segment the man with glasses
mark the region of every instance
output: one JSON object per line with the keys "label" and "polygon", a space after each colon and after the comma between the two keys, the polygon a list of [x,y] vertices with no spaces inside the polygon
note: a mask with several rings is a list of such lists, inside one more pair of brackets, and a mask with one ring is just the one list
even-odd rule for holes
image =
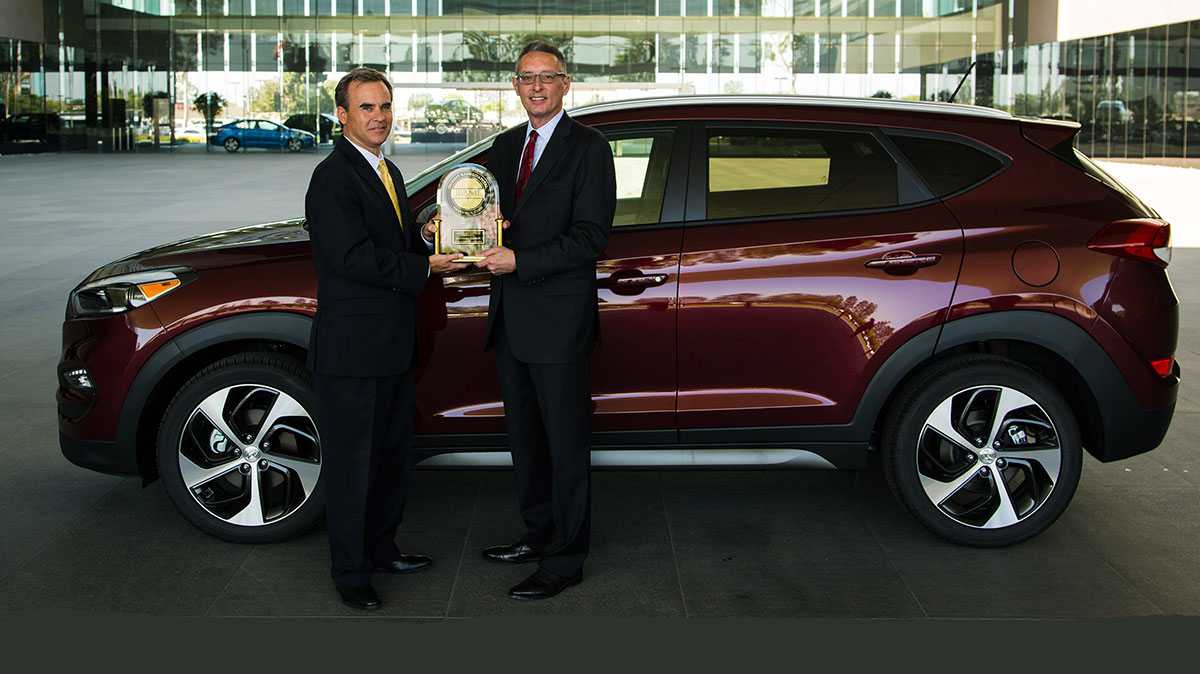
{"label": "man with glasses", "polygon": [[507,563],[539,562],[538,570],[508,592],[514,599],[544,599],[580,582],[590,536],[590,442],[592,409],[588,360],[598,334],[596,260],[607,244],[616,206],[615,169],[611,150],[602,134],[569,118],[563,111],[563,99],[571,85],[562,53],[553,45],[536,41],[523,48],[512,82],[530,122],[506,131],[495,140],[487,163],[499,182],[502,211],[511,224],[505,234],[505,247],[490,248],[478,265],[492,273],[487,347],[495,349],[519,504],[526,531],[515,543],[488,548],[482,553],[490,560]]}

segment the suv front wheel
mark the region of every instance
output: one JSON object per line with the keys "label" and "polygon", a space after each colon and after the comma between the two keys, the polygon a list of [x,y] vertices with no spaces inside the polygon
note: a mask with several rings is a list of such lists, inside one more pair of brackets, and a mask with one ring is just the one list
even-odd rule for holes
{"label": "suv front wheel", "polygon": [[1075,417],[1062,395],[1042,376],[1017,362],[993,356],[972,355],[952,358],[937,365],[905,387],[885,423],[883,434],[883,466],[889,486],[914,516],[931,531],[957,544],[988,547],[1014,544],[1040,533],[1062,515],[1074,494],[1081,474],[1082,454],[1080,435]]}
{"label": "suv front wheel", "polygon": [[314,400],[306,369],[293,359],[279,354],[251,353],[229,356],[203,369],[181,388],[166,411],[157,442],[158,469],[167,492],[177,509],[195,526],[225,541],[248,543],[273,542],[290,538],[310,529],[323,514],[323,497],[320,442],[313,411]]}

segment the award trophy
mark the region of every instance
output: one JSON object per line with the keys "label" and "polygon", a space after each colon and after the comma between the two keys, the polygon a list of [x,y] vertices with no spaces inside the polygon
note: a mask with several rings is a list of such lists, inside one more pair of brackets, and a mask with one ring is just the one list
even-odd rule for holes
{"label": "award trophy", "polygon": [[503,218],[498,201],[498,184],[495,177],[483,166],[471,163],[463,163],[447,171],[439,183],[437,194],[438,214],[434,217],[439,221],[435,241],[435,251],[439,254],[461,252],[464,256],[454,261],[461,263],[473,263],[483,259],[480,253],[490,248],[502,245]]}

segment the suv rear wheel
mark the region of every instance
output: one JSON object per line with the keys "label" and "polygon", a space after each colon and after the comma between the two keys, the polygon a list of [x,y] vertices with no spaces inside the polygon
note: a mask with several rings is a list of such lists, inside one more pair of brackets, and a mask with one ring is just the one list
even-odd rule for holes
{"label": "suv rear wheel", "polygon": [[271,542],[289,539],[311,528],[321,516],[323,505],[320,441],[312,411],[315,407],[307,372],[296,360],[279,354],[251,353],[227,357],[203,369],[181,388],[166,411],[157,442],[158,469],[167,492],[180,513],[201,530],[231,542]]}
{"label": "suv rear wheel", "polygon": [[900,404],[888,415],[883,431],[883,464],[886,478],[894,493],[923,525],[938,535],[958,544],[988,547],[1010,545],[1032,537],[1051,525],[1065,510],[1075,491],[1081,474],[1082,454],[1080,435],[1074,415],[1062,395],[1043,377],[1019,363],[995,356],[975,355],[951,358],[918,377],[899,393]]}

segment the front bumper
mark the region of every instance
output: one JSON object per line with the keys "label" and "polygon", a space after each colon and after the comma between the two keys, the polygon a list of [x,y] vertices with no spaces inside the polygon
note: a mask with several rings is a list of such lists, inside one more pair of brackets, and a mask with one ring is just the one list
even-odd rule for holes
{"label": "front bumper", "polygon": [[60,432],[59,437],[60,446],[63,454],[72,464],[104,473],[118,475],[139,475],[136,457],[133,452],[121,449],[116,442],[93,441],[74,439]]}

